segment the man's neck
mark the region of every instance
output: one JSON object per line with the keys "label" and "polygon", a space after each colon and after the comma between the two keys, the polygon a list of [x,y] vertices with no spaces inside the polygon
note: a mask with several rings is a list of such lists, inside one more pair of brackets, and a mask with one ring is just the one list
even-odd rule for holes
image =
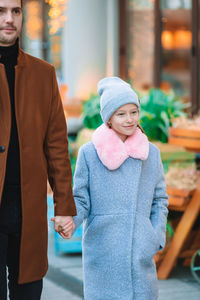
{"label": "man's neck", "polygon": [[18,56],[19,45],[19,41],[18,38],[12,46],[5,47],[7,46],[0,46],[0,60],[4,58],[8,59],[9,57],[10,59]]}

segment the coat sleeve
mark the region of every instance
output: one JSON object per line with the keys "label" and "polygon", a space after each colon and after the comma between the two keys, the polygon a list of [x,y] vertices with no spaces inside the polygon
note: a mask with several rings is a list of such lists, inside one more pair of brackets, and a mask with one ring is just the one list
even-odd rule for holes
{"label": "coat sleeve", "polygon": [[73,189],[73,193],[75,201],[77,212],[77,216],[74,217],[75,226],[75,230],[76,229],[82,224],[83,220],[87,218],[89,214],[90,210],[90,205],[89,184],[89,177],[88,167],[86,162],[84,153],[83,148],[80,148],[77,160],[73,184],[74,184]]}
{"label": "coat sleeve", "polygon": [[152,226],[153,226],[158,236],[160,242],[161,248],[161,249],[164,248],[166,239],[166,226],[168,210],[167,208],[168,204],[168,197],[166,193],[166,188],[164,176],[163,168],[160,156],[160,153],[159,156],[158,160],[157,176],[157,181],[155,187],[152,206],[150,219],[151,219]]}
{"label": "coat sleeve", "polygon": [[52,66],[52,97],[51,101],[50,114],[44,146],[47,163],[48,173],[48,177],[50,185],[53,191],[53,195],[55,207],[55,215],[64,216],[72,216],[76,215],[76,210],[74,201],[72,193],[72,177],[71,166],[68,149],[67,128],[62,104],[57,83],[55,70]]}

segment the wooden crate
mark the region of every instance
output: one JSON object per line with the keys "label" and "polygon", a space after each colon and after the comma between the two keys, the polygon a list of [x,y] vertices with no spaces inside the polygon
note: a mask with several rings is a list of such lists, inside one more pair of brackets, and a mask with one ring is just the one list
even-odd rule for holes
{"label": "wooden crate", "polygon": [[[188,263],[191,258],[191,256],[194,252],[190,245],[194,243],[192,240],[192,234],[193,226],[199,215],[200,211],[200,185],[192,192],[192,196],[190,196],[190,190],[186,195],[192,198],[187,199],[188,203],[183,211],[183,213],[175,229],[174,233],[173,238],[169,247],[158,268],[158,279],[167,279],[172,269],[175,264],[177,259],[180,257],[186,261],[184,262],[188,264]],[[188,237],[192,242],[188,245]],[[195,247],[197,246],[195,241]],[[176,211],[177,206],[175,206]],[[170,194],[169,197],[170,200]],[[173,206],[170,207],[173,208]]]}
{"label": "wooden crate", "polygon": [[195,153],[191,152],[187,152],[184,147],[175,145],[172,145],[168,143],[154,142],[152,143],[154,144],[159,148],[163,165],[165,173],[166,172],[167,172],[170,166],[175,165],[187,167],[195,162]]}
{"label": "wooden crate", "polygon": [[195,190],[181,189],[176,188],[172,187],[167,187],[167,193],[169,197],[169,209],[179,211],[184,211],[192,197],[193,194]]}
{"label": "wooden crate", "polygon": [[169,137],[168,142],[171,144],[185,147],[186,150],[194,152],[199,152],[200,146],[200,129],[198,130],[194,130],[182,128],[175,128],[171,127],[169,130]]}

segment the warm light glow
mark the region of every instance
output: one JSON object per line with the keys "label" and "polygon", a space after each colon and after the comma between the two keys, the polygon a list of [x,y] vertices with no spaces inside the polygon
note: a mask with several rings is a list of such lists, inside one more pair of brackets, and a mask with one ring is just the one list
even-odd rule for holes
{"label": "warm light glow", "polygon": [[49,22],[50,30],[50,34],[52,34],[52,35],[58,32],[59,29],[63,27],[66,20],[66,18],[65,14],[67,6],[67,1],[69,0],[46,0],[44,1],[50,5],[49,15],[50,19]]}
{"label": "warm light glow", "polygon": [[[77,78],[76,83],[75,93],[76,97],[82,100],[88,99],[90,97],[91,93],[96,93],[96,89],[98,81],[100,80],[98,72],[95,72],[95,71],[92,65],[90,68],[88,65],[87,69],[84,70],[82,74],[79,74],[79,78]],[[70,84],[69,87],[70,89]]]}
{"label": "warm light glow", "polygon": [[171,31],[166,31],[168,30],[162,32],[162,44],[163,48],[168,49],[173,49],[174,45],[173,47],[173,35]]}
{"label": "warm light glow", "polygon": [[61,84],[60,87],[60,94],[62,101],[62,102],[66,102],[67,96],[68,86],[65,84]]}
{"label": "warm light glow", "polygon": [[40,3],[37,1],[31,1],[26,3],[26,19],[27,17],[26,26],[26,33],[29,38],[33,40],[38,39],[40,38],[42,29],[42,20],[40,16],[41,16],[41,3]]}
{"label": "warm light glow", "polygon": [[192,36],[191,31],[185,30],[177,30],[176,32],[175,30],[174,37],[174,47],[177,49],[189,49],[191,46]]}
{"label": "warm light glow", "polygon": [[50,37],[51,49],[51,56],[52,62],[56,69],[60,69],[61,67],[61,53],[60,55],[61,51],[61,35],[53,35]]}
{"label": "warm light glow", "polygon": [[192,37],[191,31],[187,30],[183,30],[169,31],[166,30],[162,32],[162,44],[163,48],[168,49],[190,49],[191,45]]}

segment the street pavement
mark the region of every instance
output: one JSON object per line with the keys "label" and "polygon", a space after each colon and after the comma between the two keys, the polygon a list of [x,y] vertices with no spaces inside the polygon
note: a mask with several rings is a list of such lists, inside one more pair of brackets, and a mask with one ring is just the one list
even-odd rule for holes
{"label": "street pavement", "polygon": [[52,281],[45,278],[44,280],[43,291],[41,300],[80,300],[84,298],[80,297],[73,293],[61,287],[57,284]]}
{"label": "street pavement", "polygon": [[[49,248],[48,252],[49,258],[49,270],[44,280],[44,287],[42,296],[42,300],[78,300],[83,299],[83,295],[82,268],[82,261],[81,254],[67,254],[61,253],[57,256],[55,255],[54,246],[54,237],[53,230],[50,225],[49,234]],[[200,300],[200,284],[197,283],[191,274],[190,269],[177,266],[172,272],[168,280],[159,280],[159,300]]]}

